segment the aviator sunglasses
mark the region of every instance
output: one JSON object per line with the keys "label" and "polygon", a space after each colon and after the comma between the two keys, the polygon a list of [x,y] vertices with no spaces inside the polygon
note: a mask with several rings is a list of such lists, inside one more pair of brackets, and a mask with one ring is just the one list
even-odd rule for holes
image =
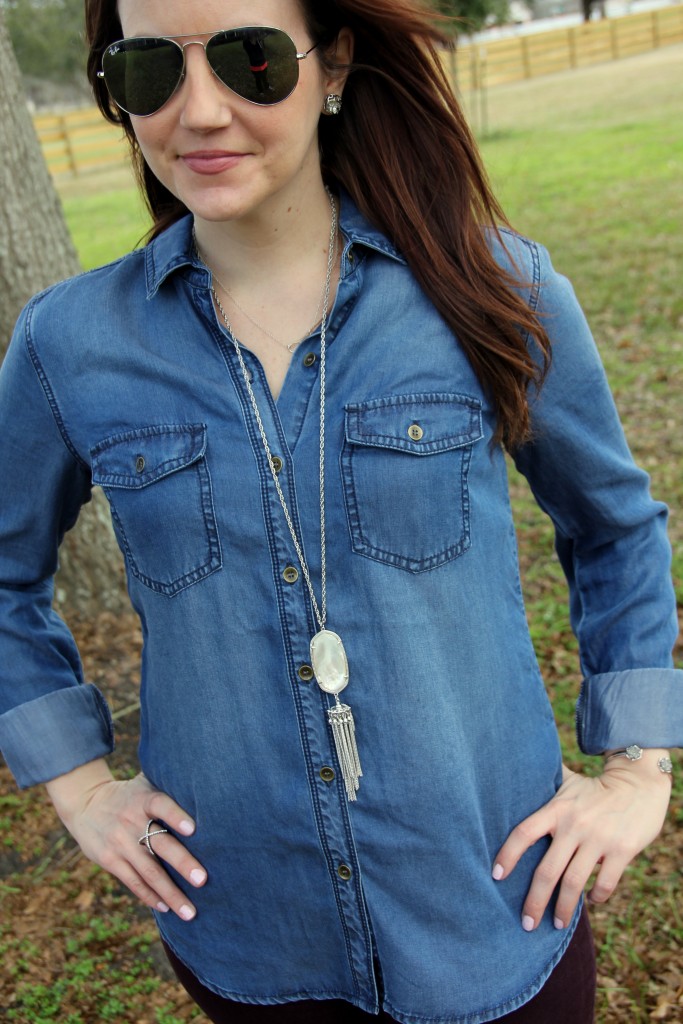
{"label": "aviator sunglasses", "polygon": [[99,78],[103,78],[110,95],[119,108],[132,115],[143,117],[156,113],[169,101],[185,79],[185,47],[196,44],[203,47],[209,64],[216,77],[229,89],[247,101],[261,105],[271,105],[285,100],[295,89],[299,76],[299,62],[307,57],[319,44],[302,53],[298,52],[293,41],[282,29],[258,26],[238,28],[216,32],[205,43],[195,40],[182,44],[174,40],[188,37],[138,37],[123,39],[113,43],[104,51]]}

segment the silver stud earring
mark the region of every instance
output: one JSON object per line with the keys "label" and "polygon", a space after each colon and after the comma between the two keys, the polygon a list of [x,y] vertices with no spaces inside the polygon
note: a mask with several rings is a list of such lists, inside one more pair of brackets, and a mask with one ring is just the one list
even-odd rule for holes
{"label": "silver stud earring", "polygon": [[325,98],[322,110],[323,114],[330,116],[337,115],[341,112],[342,104],[342,97],[338,94],[328,94]]}

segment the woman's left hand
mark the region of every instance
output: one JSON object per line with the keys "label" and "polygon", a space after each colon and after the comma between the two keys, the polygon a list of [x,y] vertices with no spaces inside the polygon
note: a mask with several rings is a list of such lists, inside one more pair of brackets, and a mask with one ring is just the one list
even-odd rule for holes
{"label": "woman's left hand", "polygon": [[586,777],[563,767],[563,783],[550,801],[519,824],[510,834],[497,856],[493,871],[496,880],[508,877],[524,853],[543,836],[551,835],[551,844],[536,869],[522,912],[522,927],[529,932],[538,925],[558,884],[559,891],[554,914],[555,927],[564,928],[570,923],[582,892],[596,866],[598,872],[589,894],[591,902],[602,903],[611,896],[629,862],[659,834],[664,821],[671,793],[670,776],[661,772],[656,763],[666,750],[644,750],[640,761],[629,762],[624,758],[614,758],[607,763],[601,777]]}

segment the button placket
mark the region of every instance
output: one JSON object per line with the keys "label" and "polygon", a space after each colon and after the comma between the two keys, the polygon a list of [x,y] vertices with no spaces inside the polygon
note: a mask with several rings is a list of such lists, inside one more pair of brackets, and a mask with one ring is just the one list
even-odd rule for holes
{"label": "button placket", "polygon": [[[299,663],[301,635],[297,629],[292,661],[300,669],[294,673],[295,702],[298,708],[304,736],[304,747],[317,829],[344,930],[348,960],[360,993],[371,1000],[376,998],[376,990],[370,928],[356,865],[357,859],[344,787],[337,770],[332,738],[326,719],[327,698],[315,683],[312,671],[310,685],[302,685],[301,668],[310,668],[307,662]],[[299,585],[292,587],[281,584],[291,597],[299,597],[302,605],[310,602],[302,579]],[[289,633],[292,617],[285,615],[285,628]]]}
{"label": "button placket", "polygon": [[[296,584],[288,584],[280,574],[278,585],[282,595],[283,629],[291,641],[291,669],[292,691],[303,735],[303,748],[317,829],[344,930],[348,960],[359,990],[365,998],[375,999],[375,980],[372,959],[372,940],[360,882],[355,866],[357,862],[344,786],[340,781],[332,737],[327,721],[328,698],[317,686],[309,660],[308,640],[316,629],[304,576],[300,573]],[[290,557],[285,535],[278,528],[276,537],[278,554],[284,559]]]}
{"label": "button placket", "polygon": [[[310,663],[309,640],[317,630],[308,591],[283,514],[243,380],[239,379],[250,435],[264,484],[262,489],[265,517],[274,569],[274,583],[285,646],[288,655],[291,691],[302,736],[302,745],[317,830],[340,915],[349,967],[354,977],[359,995],[367,1002],[376,1002],[377,998],[372,958],[372,940],[359,878],[355,867],[357,863],[344,787],[340,785],[332,739],[326,716],[328,700],[316,684]],[[311,393],[318,379],[318,356],[309,350],[299,361],[302,388],[296,393],[293,386],[297,370],[291,366],[277,406],[267,388],[256,388],[262,374],[254,373],[257,402],[271,450],[285,465],[291,465],[283,456],[285,451],[293,452],[309,416],[317,418],[318,402]],[[314,523],[310,537],[301,528],[293,473],[280,472],[280,482],[297,534],[303,537],[305,551],[319,539],[319,523]],[[317,484],[317,447],[305,459],[310,462],[310,477]],[[339,871],[341,865],[350,873],[347,879]],[[312,356],[305,365],[306,354]]]}

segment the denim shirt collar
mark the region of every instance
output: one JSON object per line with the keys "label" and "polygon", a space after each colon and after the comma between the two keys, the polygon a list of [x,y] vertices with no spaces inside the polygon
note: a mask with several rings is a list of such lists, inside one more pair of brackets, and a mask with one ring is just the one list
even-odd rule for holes
{"label": "denim shirt collar", "polygon": [[[173,224],[152,241],[144,250],[147,298],[152,299],[168,276],[182,267],[190,266],[203,273],[207,271],[194,250],[192,235],[192,215],[187,215]],[[389,239],[380,231],[372,226],[358,209],[346,191],[340,189],[340,228],[346,239],[345,250],[357,244],[375,251],[405,265],[406,261]]]}

